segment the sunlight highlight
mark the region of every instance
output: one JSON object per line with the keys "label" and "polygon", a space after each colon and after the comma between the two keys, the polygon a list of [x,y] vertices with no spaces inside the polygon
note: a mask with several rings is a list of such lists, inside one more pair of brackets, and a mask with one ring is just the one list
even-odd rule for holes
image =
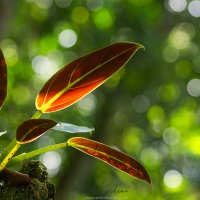
{"label": "sunlight highlight", "polygon": [[76,32],[71,29],[67,29],[63,31],[59,34],[59,36],[58,40],[60,45],[65,48],[69,48],[75,45],[77,41],[77,36]]}
{"label": "sunlight highlight", "polygon": [[190,3],[188,7],[189,12],[192,16],[196,17],[200,17],[200,1],[199,0],[195,0],[191,2]]}
{"label": "sunlight highlight", "polygon": [[70,6],[70,5],[72,1],[73,0],[55,0],[56,5],[62,8],[66,8],[66,7]]}
{"label": "sunlight highlight", "polygon": [[169,2],[168,3],[171,9],[176,12],[180,12],[184,10],[185,10],[185,9],[187,5],[187,1],[185,0],[169,0]]}
{"label": "sunlight highlight", "polygon": [[38,56],[36,56],[32,61],[32,67],[35,72],[39,74],[45,74],[50,68],[50,62],[47,57],[40,55]]}
{"label": "sunlight highlight", "polygon": [[47,169],[48,172],[50,177],[53,177],[58,173],[61,162],[61,157],[57,152],[53,151],[49,152],[48,152],[41,156],[40,155],[40,159],[43,163]]}
{"label": "sunlight highlight", "polygon": [[180,132],[176,129],[172,127],[165,129],[163,135],[163,140],[164,140],[166,144],[171,145],[171,146],[174,145],[178,144],[180,141],[180,136],[181,138]]}
{"label": "sunlight highlight", "polygon": [[200,95],[200,79],[193,79],[191,80],[190,80],[187,86],[187,90],[190,95],[195,97],[199,97]]}
{"label": "sunlight highlight", "polygon": [[180,187],[182,183],[182,175],[176,170],[170,170],[166,172],[164,176],[164,182],[166,186],[170,189],[176,189]]}
{"label": "sunlight highlight", "polygon": [[96,1],[92,0],[87,0],[87,7],[92,11],[96,11],[100,10],[103,6],[104,5],[104,1],[102,0],[94,0]]}
{"label": "sunlight highlight", "polygon": [[78,101],[76,105],[78,110],[81,115],[85,116],[89,116],[94,113],[94,111],[96,107],[97,101],[95,95],[91,94],[89,94],[82,99]]}

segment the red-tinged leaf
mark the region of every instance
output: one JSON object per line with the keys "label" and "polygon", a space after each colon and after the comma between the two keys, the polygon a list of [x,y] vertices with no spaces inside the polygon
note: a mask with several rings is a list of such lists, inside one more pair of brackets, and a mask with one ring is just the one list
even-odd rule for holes
{"label": "red-tinged leaf", "polygon": [[0,108],[1,108],[6,98],[7,92],[7,70],[6,63],[2,52],[0,49]]}
{"label": "red-tinged leaf", "polygon": [[25,121],[21,124],[18,127],[16,133],[16,138],[17,142],[23,144],[31,142],[35,140],[45,133],[45,132],[53,127],[58,123],[52,120],[46,119],[31,119],[26,121]]}
{"label": "red-tinged leaf", "polygon": [[88,139],[80,137],[75,137],[68,140],[68,145],[80,150],[103,161],[118,169],[127,173],[134,177],[145,181],[151,185],[151,181],[149,176],[147,172],[143,166],[136,160],[128,155],[114,149],[104,144]]}
{"label": "red-tinged leaf", "polygon": [[50,78],[39,93],[36,99],[36,108],[42,112],[53,112],[67,107],[71,105],[79,100],[103,83],[123,66],[131,57],[142,45],[134,43],[117,43],[104,48],[79,58],[73,61],[60,70]]}

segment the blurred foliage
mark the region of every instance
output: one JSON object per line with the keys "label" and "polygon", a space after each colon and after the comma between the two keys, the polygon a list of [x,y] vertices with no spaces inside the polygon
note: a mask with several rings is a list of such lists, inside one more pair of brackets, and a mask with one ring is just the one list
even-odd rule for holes
{"label": "blurred foliage", "polygon": [[[61,0],[34,0],[14,1],[0,0],[0,47],[3,51],[8,67],[9,82],[7,99],[0,113],[1,132],[7,130],[7,134],[1,136],[0,149],[2,150],[14,136],[15,128],[24,120],[30,118],[35,111],[34,100],[39,90],[50,76],[73,59],[110,44],[122,41],[138,42],[145,46],[145,51],[139,50],[133,58],[127,64],[125,68],[121,70],[102,86],[71,107],[55,113],[45,115],[45,117],[64,122],[95,127],[93,138],[108,145],[115,147],[139,160],[148,171],[152,179],[153,189],[141,181],[135,179],[95,159],[69,148],[47,153],[39,157],[47,167],[54,183],[57,187],[57,196],[58,200],[67,199],[85,199],[91,197],[108,197],[112,199],[146,199],[159,200],[170,199],[195,200],[200,198],[200,169],[200,108],[199,103],[200,89],[199,85],[200,61],[199,49],[200,43],[199,32],[200,0],[167,0],[163,1],[149,0],[87,0],[83,1]],[[24,145],[19,152],[26,152],[32,149],[55,143],[66,141],[71,135],[52,131],[31,144]]]}

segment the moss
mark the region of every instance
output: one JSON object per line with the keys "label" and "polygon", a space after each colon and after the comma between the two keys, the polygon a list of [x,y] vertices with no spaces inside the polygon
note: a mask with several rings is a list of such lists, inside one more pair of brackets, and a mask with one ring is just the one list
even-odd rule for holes
{"label": "moss", "polygon": [[31,179],[31,184],[26,185],[28,186],[16,187],[10,187],[3,182],[0,182],[0,199],[7,200],[54,200],[55,198],[55,189],[54,185],[49,182],[48,179],[48,175],[46,167],[41,163],[41,162],[32,160],[24,163],[21,168],[20,171],[22,173],[28,174],[32,180]]}
{"label": "moss", "polygon": [[31,179],[36,178],[41,182],[43,182],[47,181],[48,175],[46,167],[39,161],[35,160],[31,160],[26,162],[22,165],[22,168],[18,171],[25,174],[28,174]]}

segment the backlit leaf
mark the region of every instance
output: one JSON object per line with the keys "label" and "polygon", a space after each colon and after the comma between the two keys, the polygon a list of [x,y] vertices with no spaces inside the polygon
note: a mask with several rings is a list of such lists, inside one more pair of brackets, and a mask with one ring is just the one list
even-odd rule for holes
{"label": "backlit leaf", "polygon": [[72,133],[81,133],[90,132],[94,131],[94,128],[90,128],[83,126],[79,126],[67,123],[59,122],[58,122],[56,126],[52,128],[52,130],[63,131],[63,132]]}
{"label": "backlit leaf", "polygon": [[16,133],[16,138],[17,142],[23,144],[31,142],[35,140],[45,133],[45,132],[53,127],[58,123],[52,120],[46,119],[31,119],[26,121],[25,121],[21,124],[18,127]]}
{"label": "backlit leaf", "polygon": [[6,98],[7,92],[7,69],[4,57],[2,52],[0,49],[0,108],[1,108]]}
{"label": "backlit leaf", "polygon": [[80,150],[103,161],[118,169],[127,173],[134,177],[145,181],[151,185],[151,181],[149,176],[147,172],[143,166],[136,160],[128,155],[114,149],[104,144],[88,139],[80,137],[75,137],[68,140],[68,145]]}
{"label": "backlit leaf", "polygon": [[53,112],[67,107],[71,105],[79,100],[92,91],[107,80],[111,76],[121,68],[142,45],[134,43],[117,43],[104,48],[79,58],[73,61],[60,70],[49,79],[37,96],[36,101],[36,108],[42,112]]}

